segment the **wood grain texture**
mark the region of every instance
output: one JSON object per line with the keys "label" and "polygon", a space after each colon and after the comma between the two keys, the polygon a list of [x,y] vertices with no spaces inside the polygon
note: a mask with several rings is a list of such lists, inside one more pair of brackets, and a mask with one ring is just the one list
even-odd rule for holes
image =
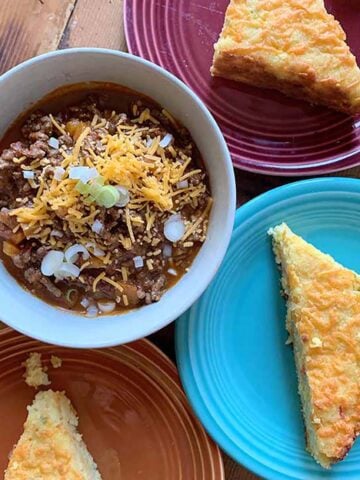
{"label": "wood grain texture", "polygon": [[61,37],[68,21],[76,0],[2,0],[0,14],[0,74],[22,61],[31,57],[57,48]]}
{"label": "wood grain texture", "polygon": [[77,0],[76,5],[60,44],[60,48],[77,47],[101,47],[122,50],[126,50],[126,45],[123,24],[123,0]]}
{"label": "wood grain texture", "polygon": [[[267,191],[285,184],[302,180],[313,177],[280,177],[258,174],[235,169],[235,173],[237,193],[237,207],[238,207],[255,197]],[[343,177],[347,177],[360,178],[360,167],[355,167],[353,168],[331,174],[324,176]]]}
{"label": "wood grain texture", "polygon": [[259,480],[260,478],[255,475],[244,468],[238,464],[224,453],[222,453],[224,463],[225,477],[226,480]]}

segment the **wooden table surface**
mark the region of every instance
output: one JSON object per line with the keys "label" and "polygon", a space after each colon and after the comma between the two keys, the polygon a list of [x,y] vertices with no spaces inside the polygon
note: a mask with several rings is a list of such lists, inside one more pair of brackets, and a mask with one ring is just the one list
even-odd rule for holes
{"label": "wooden table surface", "polygon": [[[31,57],[52,50],[73,47],[102,47],[120,50],[126,50],[123,21],[123,0],[2,0],[0,15],[0,74],[20,62]],[[240,171],[236,171],[238,198],[238,205],[265,191],[293,180],[288,178],[280,178],[258,175]],[[226,480],[254,480],[259,478],[223,454],[226,476]],[[155,343],[174,360],[173,324],[171,326],[152,336],[151,340]],[[360,169],[358,168],[339,174],[359,177]]]}

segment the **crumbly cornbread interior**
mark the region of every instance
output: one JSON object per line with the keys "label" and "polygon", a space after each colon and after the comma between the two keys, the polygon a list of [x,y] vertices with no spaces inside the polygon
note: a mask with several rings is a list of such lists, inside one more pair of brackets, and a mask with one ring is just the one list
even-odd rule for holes
{"label": "crumbly cornbread interior", "polygon": [[49,390],[37,393],[32,405],[28,407],[28,416],[24,426],[24,431],[10,456],[9,464],[3,480],[101,480],[101,476],[93,459],[80,435],[77,430],[78,420],[76,413],[70,401],[64,393]]}

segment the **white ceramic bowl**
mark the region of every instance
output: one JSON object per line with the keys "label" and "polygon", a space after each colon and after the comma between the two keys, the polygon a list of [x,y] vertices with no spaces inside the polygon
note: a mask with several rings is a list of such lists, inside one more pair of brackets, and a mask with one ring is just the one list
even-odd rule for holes
{"label": "white ceramic bowl", "polygon": [[96,347],[111,346],[135,340],[148,335],[167,325],[190,307],[206,288],[215,274],[226,252],[233,225],[235,209],[235,185],[233,169],[229,153],[223,137],[213,118],[199,98],[177,78],[163,69],[145,60],[128,54],[104,49],[86,48],[64,50],[46,54],[29,60],[19,65],[0,77],[0,96],[1,100],[0,137],[21,112],[28,110],[29,106],[60,86],[87,81],[103,81],[116,83],[145,94],[160,103],[188,128],[202,155],[209,175],[214,203],[209,224],[208,238],[193,263],[189,272],[156,303],[126,313],[102,317],[93,319],[61,310],[45,303],[23,289],[0,263],[0,319],[13,328],[27,335],[49,343],[72,347]]}

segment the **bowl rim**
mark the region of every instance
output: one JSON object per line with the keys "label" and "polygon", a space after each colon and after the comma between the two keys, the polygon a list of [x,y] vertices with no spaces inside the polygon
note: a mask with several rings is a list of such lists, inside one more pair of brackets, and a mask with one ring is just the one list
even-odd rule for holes
{"label": "bowl rim", "polygon": [[[161,304],[161,299],[158,303],[132,310],[128,312],[107,316],[114,322],[118,321],[125,316],[132,312],[148,309],[148,317],[154,319],[147,324],[144,318],[139,320],[139,327],[130,331],[126,335],[122,334],[116,335],[116,328],[114,328],[113,335],[102,338],[96,337],[91,340],[82,340],[81,336],[73,337],[70,341],[56,338],[57,334],[52,333],[51,329],[47,328],[33,333],[31,327],[31,323],[23,325],[18,320],[14,320],[9,312],[4,312],[0,304],[1,320],[12,328],[28,336],[44,342],[56,345],[75,348],[99,348],[112,346],[133,341],[151,334],[168,325],[188,309],[205,290],[216,273],[224,257],[230,242],[235,217],[236,201],[236,188],[234,172],[229,151],[227,145],[219,127],[204,103],[188,86],[167,70],[149,61],[128,53],[104,48],[80,47],[60,50],[46,53],[30,58],[9,70],[0,76],[0,90],[4,81],[34,65],[58,57],[87,54],[105,55],[123,59],[127,61],[134,62],[156,72],[182,90],[198,108],[207,124],[208,128],[214,132],[219,149],[222,153],[222,160],[225,180],[228,190],[227,195],[229,199],[228,207],[223,216],[223,235],[216,246],[216,253],[213,257],[211,262],[207,262],[207,267],[204,271],[203,280],[191,289],[185,300],[180,298],[176,309],[162,309],[161,315],[157,306]],[[73,313],[48,304],[50,308],[56,310],[58,315],[70,315],[74,317]],[[27,295],[34,297],[40,302],[46,303],[19,285],[14,278],[17,287],[26,291]]]}

